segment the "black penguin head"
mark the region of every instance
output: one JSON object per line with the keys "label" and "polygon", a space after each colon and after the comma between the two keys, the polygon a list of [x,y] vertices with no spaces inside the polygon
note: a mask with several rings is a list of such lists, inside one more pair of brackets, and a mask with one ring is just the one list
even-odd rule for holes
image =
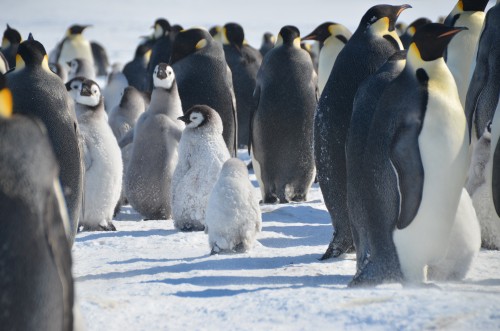
{"label": "black penguin head", "polygon": [[65,86],[69,94],[72,98],[75,102],[76,100],[78,95],[80,94],[83,82],[85,81],[85,78],[80,76],[72,79],[65,84]]}
{"label": "black penguin head", "polygon": [[264,44],[269,43],[274,44],[276,40],[275,36],[271,33],[269,32],[267,32],[263,34],[262,44]]}
{"label": "black penguin head", "polygon": [[7,28],[4,32],[2,42],[2,49],[6,49],[12,45],[17,45],[21,43],[22,39],[21,35],[20,34],[17,30],[13,29],[7,24]]}
{"label": "black penguin head", "polygon": [[39,42],[34,39],[30,32],[28,39],[19,45],[16,57],[16,70],[20,70],[27,66],[43,66],[50,70],[48,66],[48,59],[47,54],[43,45]]}
{"label": "black penguin head", "polygon": [[484,11],[489,1],[490,0],[459,0],[457,4],[458,9],[462,11]]}
{"label": "black penguin head", "polygon": [[224,25],[223,30],[223,34],[229,43],[230,44],[239,48],[241,48],[243,44],[244,40],[244,31],[242,27],[242,26],[237,23],[228,23]]}
{"label": "black penguin head", "polygon": [[144,58],[147,54],[147,53],[151,51],[151,46],[149,43],[145,43],[137,46],[135,53],[134,58],[140,58],[140,59]]}
{"label": "black penguin head", "polygon": [[416,31],[409,49],[412,52],[418,52],[421,59],[426,62],[435,60],[442,57],[445,50],[448,44],[455,35],[461,31],[468,29],[464,27],[451,27],[438,23],[432,23],[425,25]]}
{"label": "black penguin head", "polygon": [[216,26],[212,26],[209,30],[210,35],[211,35],[214,39],[216,35],[222,32],[222,27],[219,25],[214,25]]}
{"label": "black penguin head", "polygon": [[409,4],[399,5],[401,6],[383,5],[377,5],[370,8],[365,14],[362,18],[358,29],[365,30],[374,26],[377,22],[381,21],[382,22],[377,24],[383,24],[386,30],[391,31],[395,31],[395,25],[397,20],[399,16],[405,9],[412,8]]}
{"label": "black penguin head", "polygon": [[329,22],[324,22],[313,30],[311,33],[302,38],[302,40],[314,40],[318,41],[322,43],[329,37],[331,36],[331,26],[335,25],[337,23]]}
{"label": "black penguin head", "polygon": [[72,60],[67,62],[67,66],[68,65],[70,69],[69,72],[73,74],[77,72],[79,67],[81,66],[81,59],[76,58]]}
{"label": "black penguin head", "polygon": [[155,21],[153,28],[154,28],[154,34],[153,32],[154,39],[158,39],[166,35],[170,32],[171,28],[170,24],[167,20],[163,18],[160,18]]}
{"label": "black penguin head", "polygon": [[173,70],[172,67],[165,63],[160,63],[155,67],[154,71],[153,76],[154,87],[156,88],[171,89],[175,81],[175,75]]}
{"label": "black penguin head", "polygon": [[71,26],[70,26],[67,31],[67,36],[74,36],[82,34],[83,31],[87,28],[91,26],[92,25],[80,25],[76,24]]}
{"label": "black penguin head", "polygon": [[300,33],[297,27],[289,25],[282,27],[278,35],[278,38],[276,43],[276,47],[282,45],[286,45],[293,46],[297,48],[300,48]]}
{"label": "black penguin head", "polygon": [[102,104],[102,100],[101,91],[99,86],[94,80],[84,79],[81,83],[81,89],[79,93],[76,98],[76,103],[87,106],[91,109],[94,110]]}
{"label": "black penguin head", "polygon": [[171,38],[171,40],[174,40],[177,35],[180,31],[184,30],[184,29],[181,25],[177,24],[176,24],[172,26],[169,34]]}
{"label": "black penguin head", "polygon": [[414,36],[415,32],[421,27],[427,24],[432,23],[432,21],[427,18],[423,17],[421,17],[411,23],[407,28],[405,32],[406,33],[410,36]]}
{"label": "black penguin head", "polygon": [[202,127],[213,120],[214,115],[215,111],[207,105],[195,105],[188,110],[184,115],[178,118],[178,120],[182,120],[186,124],[186,128],[195,128]]}
{"label": "black penguin head", "polygon": [[12,95],[10,90],[7,86],[6,81],[6,77],[2,74],[0,72],[0,118],[7,118],[12,116],[13,107],[12,104]]}
{"label": "black penguin head", "polygon": [[209,32],[203,29],[197,28],[192,29],[184,30],[180,32],[175,39],[173,45],[172,49],[172,53],[170,61],[170,65],[174,64],[185,57],[202,49],[208,46],[213,40]]}

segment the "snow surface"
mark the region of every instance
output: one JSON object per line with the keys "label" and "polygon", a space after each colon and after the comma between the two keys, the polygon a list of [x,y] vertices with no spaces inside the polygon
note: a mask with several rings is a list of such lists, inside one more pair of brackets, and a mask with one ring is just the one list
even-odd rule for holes
{"label": "snow surface", "polygon": [[[347,284],[355,271],[355,255],[350,254],[338,259],[318,261],[331,239],[332,227],[317,184],[310,190],[309,202],[262,206],[263,230],[257,237],[258,243],[249,253],[211,256],[207,236],[204,232],[182,233],[174,229],[172,221],[141,221],[141,216],[126,205],[115,221],[118,232],[88,232],[78,234],[73,250],[76,287],[85,323],[88,330],[276,330],[395,330],[500,330],[500,252],[481,250],[464,282],[437,283],[439,288],[404,288],[396,283],[369,289],[348,289]],[[2,6],[1,24],[7,23],[20,31],[25,39],[30,31],[50,51],[63,36],[67,27],[75,23],[94,25],[84,33],[88,38],[104,44],[112,62],[124,63],[130,60],[141,35],[151,34],[150,27],[156,18],[164,16],[173,24],[180,23],[185,27],[214,25],[234,21],[244,26],[249,43],[259,48],[261,35],[267,30],[276,34],[283,25],[295,24],[305,36],[321,23],[328,20],[339,22],[354,30],[365,10],[380,2],[371,0],[343,1],[339,0],[281,1],[251,0],[221,0],[215,1],[187,0],[118,1],[87,0],[74,3],[60,0],[16,0]],[[454,0],[384,1],[391,4],[409,3],[414,7],[402,13],[399,21],[409,23],[422,15],[435,20],[438,16],[446,16],[455,4]],[[248,161],[245,150],[240,152],[240,157]],[[250,178],[256,187],[256,179],[252,172]]]}

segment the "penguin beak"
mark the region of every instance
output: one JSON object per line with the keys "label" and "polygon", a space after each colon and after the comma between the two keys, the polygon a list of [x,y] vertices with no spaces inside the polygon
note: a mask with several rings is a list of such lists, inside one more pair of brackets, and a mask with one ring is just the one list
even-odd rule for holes
{"label": "penguin beak", "polygon": [[314,31],[302,38],[302,40],[317,40],[318,37],[316,33],[314,32],[316,31]]}
{"label": "penguin beak", "polygon": [[177,118],[177,119],[182,121],[186,123],[187,124],[191,123],[191,122],[188,116],[186,115],[182,116]]}
{"label": "penguin beak", "polygon": [[92,95],[90,87],[91,86],[83,85],[82,88],[80,95],[83,96],[90,96]]}

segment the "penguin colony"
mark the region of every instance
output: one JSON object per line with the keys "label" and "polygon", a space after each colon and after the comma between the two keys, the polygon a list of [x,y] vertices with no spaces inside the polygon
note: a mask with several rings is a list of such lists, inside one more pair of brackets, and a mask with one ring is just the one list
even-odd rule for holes
{"label": "penguin colony", "polygon": [[[317,69],[310,54],[301,45],[300,31],[293,25],[284,26],[275,37],[266,31],[259,51],[247,44],[242,26],[233,22],[207,30],[200,28],[184,29],[161,18],[154,22],[154,32],[138,45],[132,60],[124,66],[110,65],[104,47],[83,37],[88,25],[73,25],[50,55],[31,34],[25,41],[17,30],[8,25],[3,36],[0,56],[0,213],[5,228],[0,234],[9,254],[0,253],[0,287],[5,295],[0,304],[0,324],[55,330],[73,330],[73,287],[70,250],[78,231],[116,231],[112,219],[127,202],[145,218],[171,220],[179,231],[206,231],[211,254],[250,251],[262,226],[259,198],[248,177],[247,165],[235,158],[238,148],[247,147],[261,192],[261,204],[306,201],[309,188],[317,178],[333,225],[333,237],[321,259],[338,258],[355,249],[357,270],[349,286],[373,286],[387,282],[409,284],[463,279],[480,247],[500,250],[500,121],[498,96],[500,92],[499,38],[500,4],[484,12],[488,1],[459,0],[442,25],[422,17],[405,28],[396,21],[410,5],[377,5],[367,9],[353,33],[340,23],[325,22],[301,39],[318,41]],[[101,88],[93,79],[107,75],[107,85]]]}

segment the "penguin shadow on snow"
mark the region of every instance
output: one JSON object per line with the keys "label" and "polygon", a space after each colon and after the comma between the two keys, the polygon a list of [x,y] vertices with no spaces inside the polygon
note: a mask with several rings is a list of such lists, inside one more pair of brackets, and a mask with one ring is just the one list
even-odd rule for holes
{"label": "penguin shadow on snow", "polygon": [[148,229],[150,230],[138,231],[119,231],[121,230],[110,232],[97,232],[91,233],[85,236],[77,236],[75,242],[85,242],[107,238],[130,237],[136,237],[163,236],[168,236],[179,232],[175,230],[155,229]]}

